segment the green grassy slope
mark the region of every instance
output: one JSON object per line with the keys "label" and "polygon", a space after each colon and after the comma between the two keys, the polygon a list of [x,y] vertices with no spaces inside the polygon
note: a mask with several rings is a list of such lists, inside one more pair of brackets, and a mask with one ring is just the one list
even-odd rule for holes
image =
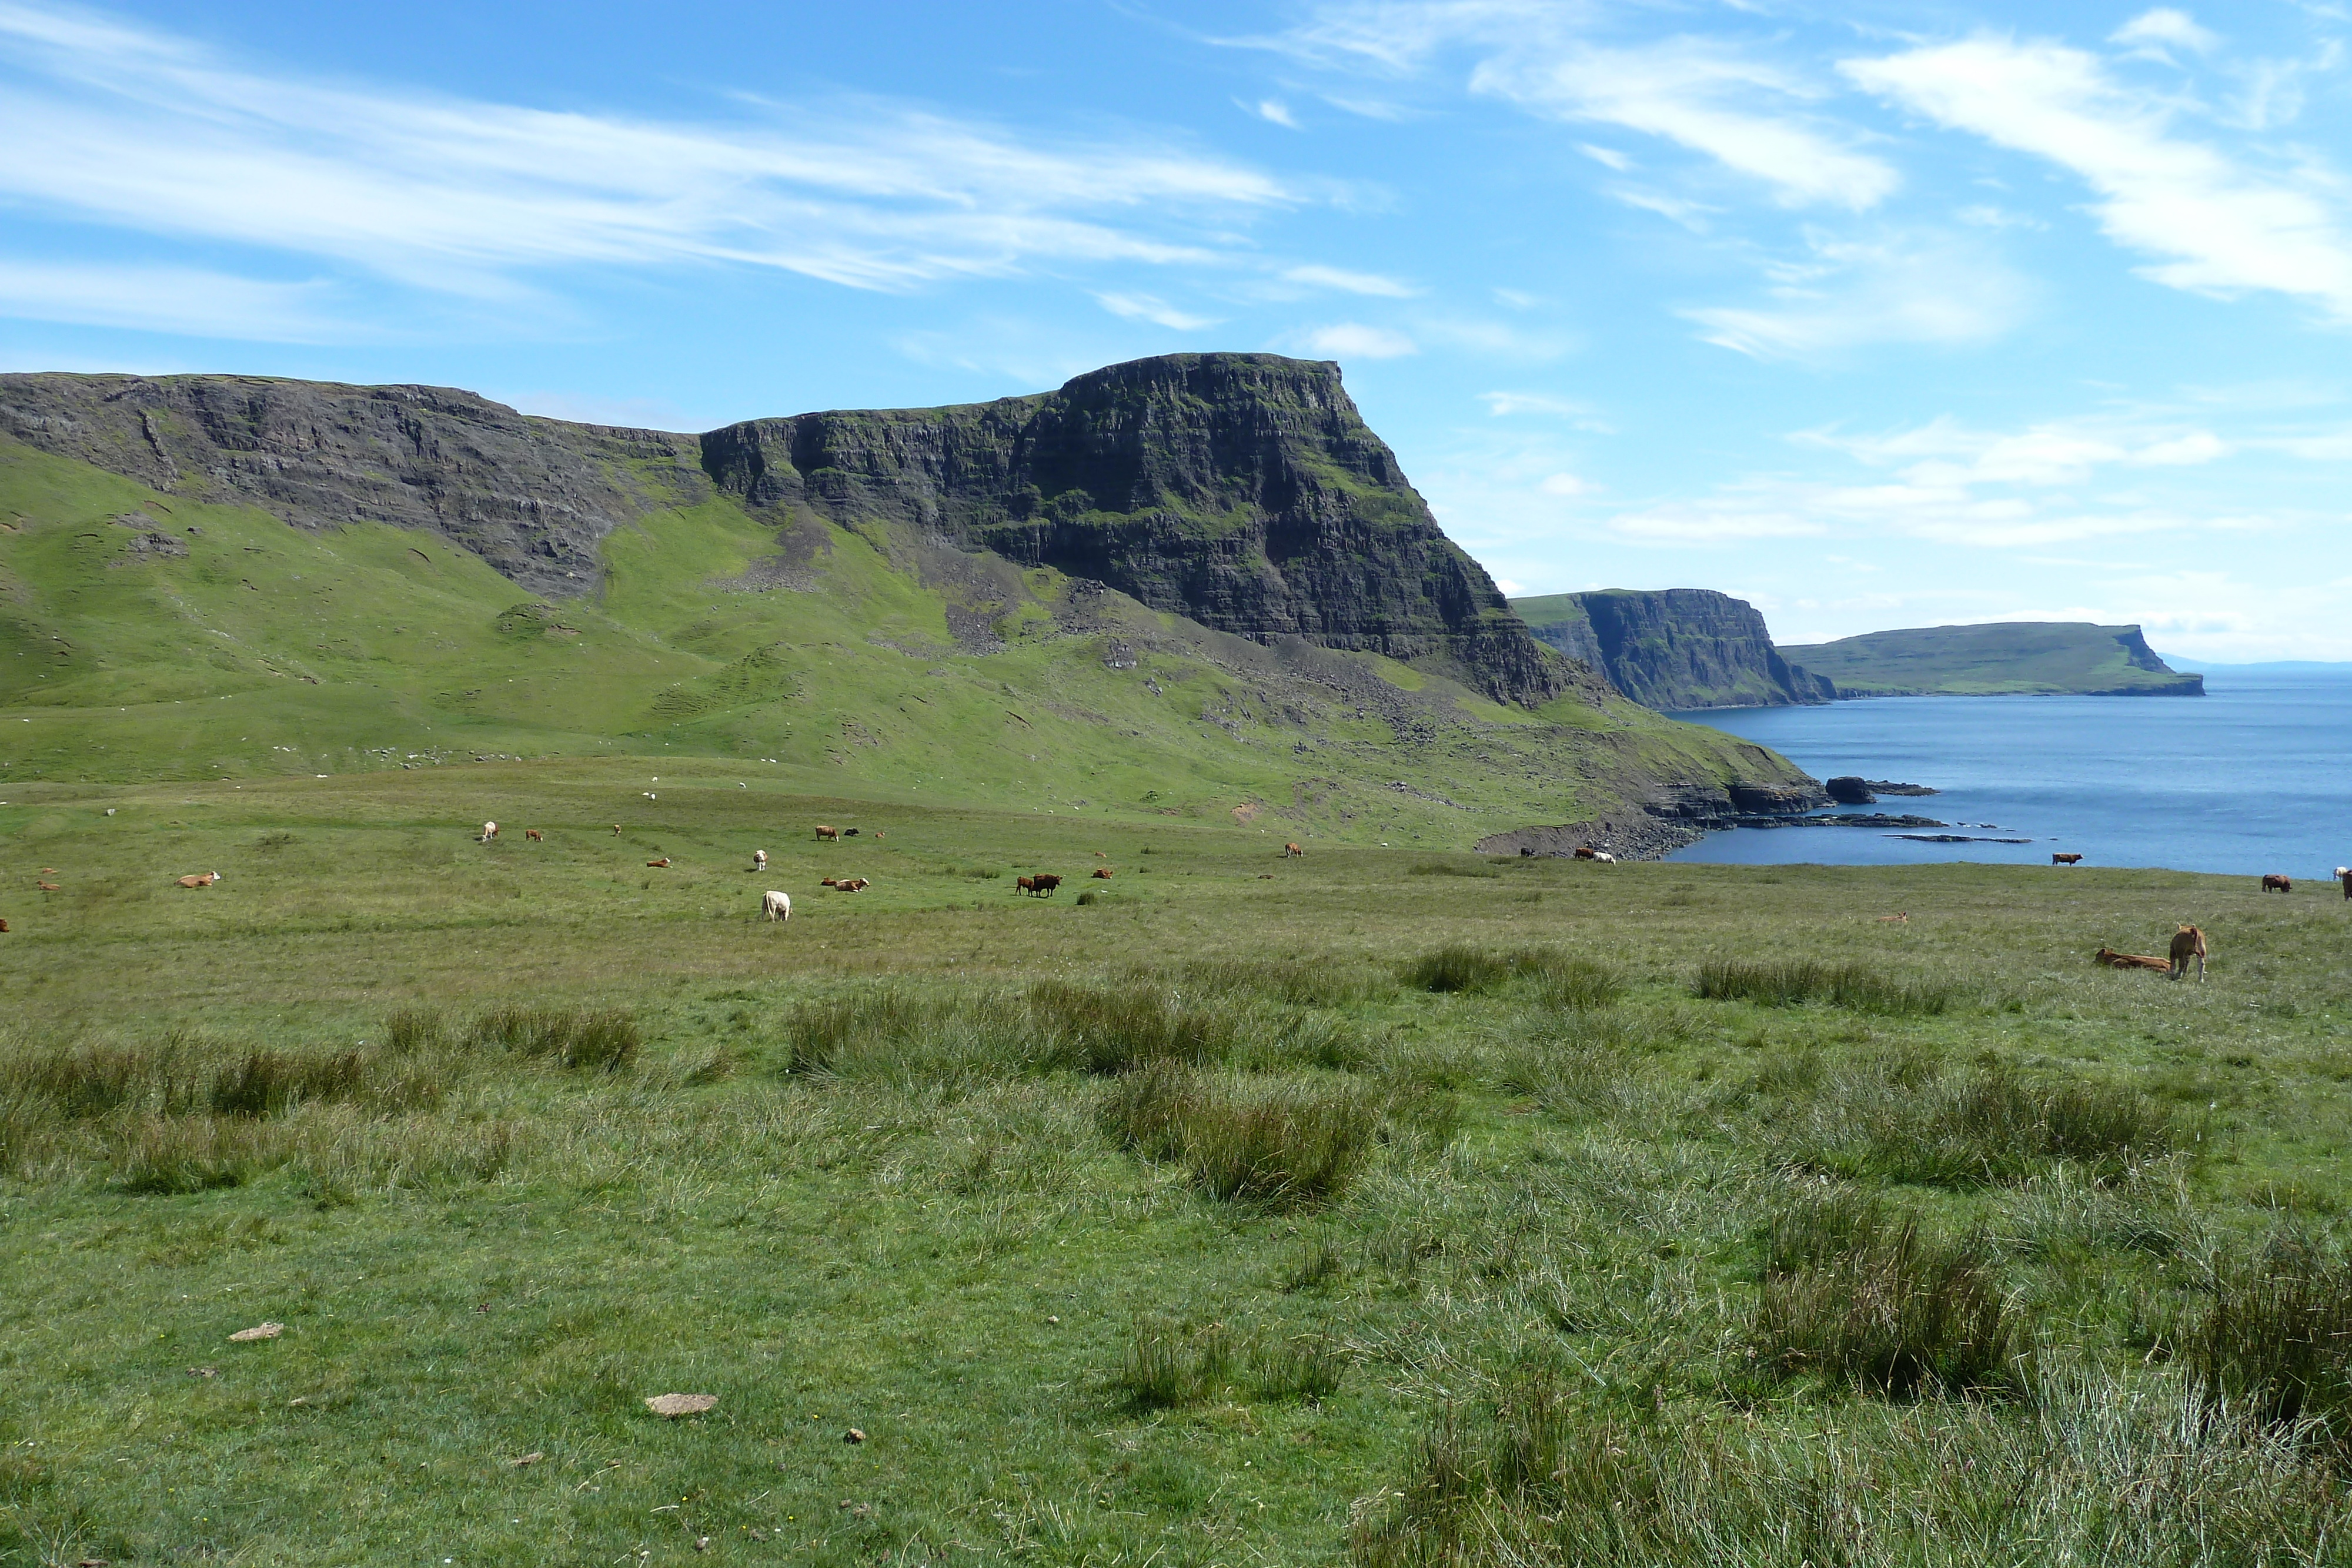
{"label": "green grassy slope", "polygon": [[[2309,1329],[2278,1301],[2340,1314],[2352,1181],[2345,901],[2262,895],[2250,879],[2001,867],[1599,866],[1331,844],[1288,862],[1250,831],[812,797],[705,758],[664,774],[574,760],[302,778],[16,789],[0,817],[0,1563],[2342,1563],[2344,1383],[2326,1363],[2300,1437],[2252,1406],[2294,1362],[2246,1353],[2218,1411],[2195,1406],[2201,1333],[2224,1289],[2252,1335]],[[1200,1072],[1213,1089],[1329,1108],[1365,1137],[1334,1190],[1298,1201],[1230,1201],[1122,1134],[1122,1080],[1032,1057],[1025,988],[1046,981],[1047,1019],[1163,998],[1245,1044]],[[1837,1360],[1841,1327],[1957,1364],[1977,1323],[1937,1312],[1947,1295],[1998,1303],[2018,1363],[1984,1387],[1886,1393]],[[569,1069],[476,1038],[474,1020],[512,1005],[626,1009],[645,1043],[620,1071]],[[1868,983],[1790,1006],[1694,995],[1702,967],[1730,953],[1813,964]],[[2181,918],[2210,935],[2207,985],[2094,969],[2091,947],[2156,948]],[[1017,896],[1013,873],[1115,867],[1092,906]],[[1444,995],[1405,978],[1452,945],[1497,971]],[[1852,1253],[1871,1205],[1922,1228],[1911,1254]],[[642,1401],[670,1391],[717,1395],[709,1415],[664,1423]],[[278,1070],[312,1072],[310,1092],[256,1104],[252,1087]],[[800,904],[786,926],[755,918],[768,886]],[[811,819],[858,822],[859,840],[814,843]],[[467,831],[488,810],[511,825],[492,846]],[[815,886],[848,871],[875,879],[855,896]],[[200,866],[226,879],[199,893],[168,880]]]}
{"label": "green grassy slope", "polygon": [[1780,647],[1780,652],[1792,663],[1832,681],[1842,696],[1935,694],[1965,695],[2038,694],[2200,695],[2202,676],[2173,672],[2148,648],[2137,626],[2027,622],[1897,630],[1872,633],[1822,644]]}
{"label": "green grassy slope", "polygon": [[[1791,775],[1780,759],[1618,701],[1558,698],[1538,712],[1498,706],[1444,676],[1370,655],[1260,646],[990,558],[929,555],[898,531],[802,519],[791,571],[758,575],[779,559],[778,534],[725,499],[652,514],[605,539],[606,582],[595,600],[541,605],[473,556],[434,538],[373,523],[302,532],[252,508],[210,507],[0,441],[0,779],[236,777],[437,765],[479,756],[731,757],[821,792],[906,794],[1108,817],[1265,818],[1283,831],[1461,841],[1527,822],[1574,821],[1614,807],[1657,774],[1718,781]],[[940,574],[993,564],[1011,600],[987,626],[950,623],[959,589]]]}

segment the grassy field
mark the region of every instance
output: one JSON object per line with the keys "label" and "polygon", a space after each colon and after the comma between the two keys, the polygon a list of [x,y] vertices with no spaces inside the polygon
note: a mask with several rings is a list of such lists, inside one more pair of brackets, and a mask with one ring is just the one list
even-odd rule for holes
{"label": "grassy field", "polygon": [[[1603,865],[1318,842],[1295,861],[1255,829],[945,809],[898,790],[810,797],[804,784],[666,758],[112,787],[15,783],[0,813],[0,1563],[496,1563],[701,1562],[1159,1563],[2299,1563],[2344,1561],[2352,1436],[2352,1270],[2344,1259],[2351,916],[2335,892],[2262,897],[2248,880],[2097,870]],[[2158,952],[2181,919],[2210,934],[2208,984],[2093,968],[2095,946]],[[716,1395],[709,1413],[664,1420],[644,1402],[665,1392]],[[1013,889],[1034,869],[1070,878],[1051,900]],[[768,887],[793,894],[788,925],[757,919]]]}
{"label": "grassy field", "polygon": [[1780,651],[1788,660],[1832,681],[1841,695],[2068,694],[2195,695],[2202,691],[2200,676],[2173,673],[2149,650],[2137,626],[2100,626],[2085,622],[2025,622],[1907,629],[1869,633],[1823,644],[1782,646]]}

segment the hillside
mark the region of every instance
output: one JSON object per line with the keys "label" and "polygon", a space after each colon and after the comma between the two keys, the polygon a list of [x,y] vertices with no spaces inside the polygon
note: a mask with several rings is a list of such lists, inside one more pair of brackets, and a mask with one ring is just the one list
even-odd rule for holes
{"label": "hillside", "polygon": [[1784,655],[1833,682],[1841,697],[1912,695],[2203,695],[2202,675],[2175,672],[2149,648],[2137,625],[2111,626],[2065,622],[2020,622],[1885,631],[1816,645],[1784,647]]}
{"label": "hillside", "polygon": [[1481,569],[1442,535],[1328,367],[1256,356],[1189,356],[1098,371],[1056,392],[974,407],[762,420],[699,437],[532,420],[464,392],[195,377],[0,376],[0,779],[238,777],[454,764],[488,757],[638,755],[736,758],[815,793],[902,793],[1045,811],[1252,821],[1276,831],[1464,842],[1524,824],[1590,821],[1653,801],[1816,792],[1785,759],[1717,732],[1661,720],[1529,637]]}
{"label": "hillside", "polygon": [[1792,664],[1774,647],[1763,618],[1749,603],[1710,590],[1680,589],[1651,591],[1615,590],[1517,599],[1510,602],[1538,640],[1603,672],[1620,692],[1653,708],[1669,710],[1825,704],[1838,695],[1830,682]]}

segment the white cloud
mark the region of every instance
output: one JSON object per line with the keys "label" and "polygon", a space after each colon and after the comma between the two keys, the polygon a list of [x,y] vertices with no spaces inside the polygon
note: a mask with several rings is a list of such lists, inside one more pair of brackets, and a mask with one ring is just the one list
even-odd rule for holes
{"label": "white cloud", "polygon": [[1286,280],[1309,287],[1345,291],[1365,296],[1400,298],[1412,297],[1421,291],[1407,283],[1383,276],[1313,264],[1287,267],[1279,275]]}
{"label": "white cloud", "polygon": [[1553,473],[1542,480],[1538,487],[1544,495],[1563,498],[1572,498],[1594,493],[1598,486],[1568,472]]}
{"label": "white cloud", "polygon": [[1179,310],[1153,296],[1135,293],[1098,292],[1094,297],[1104,308],[1124,319],[1145,320],[1174,330],[1192,331],[1202,329],[1218,324],[1218,319],[1201,316]]}
{"label": "white cloud", "polygon": [[259,246],[331,260],[431,288],[509,301],[528,297],[514,276],[558,265],[718,263],[781,268],[856,287],[891,289],[953,277],[1010,275],[1043,265],[1204,260],[1215,253],[1198,218],[1231,220],[1305,199],[1271,176],[1173,142],[1136,138],[1057,144],[885,101],[742,105],[734,118],[677,122],[546,110],[247,70],[176,36],[87,13],[0,0],[0,195],[35,210],[142,231]]}
{"label": "white cloud", "polygon": [[331,309],[332,288],[319,282],[289,283],[257,280],[197,268],[161,265],[26,262],[0,258],[0,317],[256,341],[318,343],[382,336],[337,317]]}
{"label": "white cloud", "polygon": [[2187,49],[2199,54],[2208,54],[2221,43],[2218,37],[2194,21],[2186,12],[2171,7],[2158,7],[2138,16],[2110,35],[2110,42],[2160,54],[2167,46]]}
{"label": "white cloud", "polygon": [[1616,186],[1609,189],[1608,194],[1625,204],[1655,213],[1695,233],[1705,233],[1708,215],[1722,211],[1717,207],[1638,187]]}
{"label": "white cloud", "polygon": [[1268,121],[1295,131],[1301,129],[1291,110],[1279,99],[1266,99],[1247,106],[1251,112]]}
{"label": "white cloud", "polygon": [[2329,183],[2316,175],[2299,181],[2257,175],[2210,145],[2172,133],[2169,105],[2116,84],[2095,57],[2063,46],[1981,37],[1965,42],[1919,48],[1883,58],[1849,60],[1839,68],[1856,84],[1942,124],[2061,165],[2086,182],[2099,196],[2092,209],[2115,243],[2168,259],[2141,269],[2142,275],[2169,287],[2225,297],[2249,290],[2273,290],[2310,302],[2340,320],[2352,321],[2352,246]]}
{"label": "white cloud", "polygon": [[1738,506],[1715,506],[1704,501],[1670,503],[1649,508],[1620,514],[1607,520],[1608,529],[1630,540],[1662,544],[1700,544],[1821,537],[1830,531],[1823,521],[1789,511]]}
{"label": "white cloud", "polygon": [[1313,353],[1337,359],[1390,359],[1415,354],[1419,349],[1411,338],[1389,329],[1349,322],[1312,329],[1301,335],[1305,347]]}
{"label": "white cloud", "polygon": [[1633,161],[1622,152],[1589,143],[1579,143],[1579,150],[1588,157],[1618,172],[1625,172],[1633,167]]}
{"label": "white cloud", "polygon": [[1816,231],[1809,234],[1810,256],[1778,267],[1769,308],[1693,308],[1681,313],[1701,327],[1704,340],[1759,358],[1813,359],[1869,344],[1895,342],[1953,346],[1984,341],[2007,332],[2026,318],[2032,300],[2032,287],[1979,243],[1932,233],[1898,234],[1869,241],[1839,238]]}
{"label": "white cloud", "polygon": [[1479,400],[1486,404],[1489,414],[1499,417],[1526,413],[1542,414],[1580,421],[1590,417],[1593,411],[1585,404],[1544,394],[1496,391],[1478,394]]}
{"label": "white cloud", "polygon": [[1802,79],[1769,63],[1710,41],[1677,38],[1635,48],[1610,49],[1578,44],[1512,47],[1484,61],[1472,75],[1472,89],[1498,95],[1530,110],[1572,121],[1609,123],[1676,142],[1769,185],[1784,205],[1870,209],[1894,192],[1901,179],[1892,164],[1852,146],[1850,137],[1814,122],[1791,106],[1822,95]]}
{"label": "white cloud", "polygon": [[2167,440],[2154,443],[2133,453],[2130,461],[2142,465],[2173,466],[2201,465],[2229,455],[2232,449],[2230,444],[2209,432],[2198,431]]}

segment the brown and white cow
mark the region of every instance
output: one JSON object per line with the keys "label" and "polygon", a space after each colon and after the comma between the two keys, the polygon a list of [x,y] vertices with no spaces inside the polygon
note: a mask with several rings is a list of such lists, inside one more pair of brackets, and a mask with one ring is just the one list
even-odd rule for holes
{"label": "brown and white cow", "polygon": [[483,826],[479,841],[486,843],[497,840],[499,832],[499,825],[493,821],[487,821]]}
{"label": "brown and white cow", "polygon": [[188,888],[202,888],[208,887],[219,880],[222,874],[215,872],[183,876],[175,880],[178,885]]}
{"label": "brown and white cow", "polygon": [[649,861],[646,863],[647,867],[656,869],[667,868],[672,864],[669,857],[663,857],[658,859]]}
{"label": "brown and white cow", "polygon": [[538,830],[525,830],[525,837],[528,841],[544,841],[544,836],[542,831]]}
{"label": "brown and white cow", "polygon": [[814,829],[815,839],[822,841],[837,840],[841,837],[839,830],[830,825],[817,824]]}
{"label": "brown and white cow", "polygon": [[1284,852],[1285,858],[1296,858],[1303,856],[1304,852],[1302,847],[1296,842],[1287,842],[1285,847]]}
{"label": "brown and white cow", "polygon": [[1097,867],[1092,873],[1093,878],[1108,880],[1112,878],[1114,873],[1109,867]]}
{"label": "brown and white cow", "polygon": [[753,862],[752,869],[756,872],[762,873],[767,869],[768,858],[765,850],[755,850],[752,856]]}

